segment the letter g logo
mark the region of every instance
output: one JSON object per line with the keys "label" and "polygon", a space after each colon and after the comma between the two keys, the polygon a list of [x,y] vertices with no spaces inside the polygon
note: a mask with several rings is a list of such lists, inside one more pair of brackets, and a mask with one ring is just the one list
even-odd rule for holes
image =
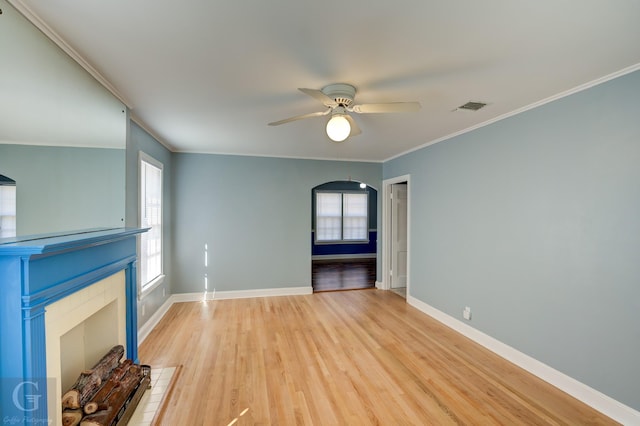
{"label": "letter g logo", "polygon": [[[28,385],[37,392],[38,390],[38,384],[35,382],[26,381],[18,384],[14,389],[12,395],[12,399],[15,407],[22,411],[27,412],[31,412],[37,410],[39,406],[38,403],[42,395],[38,394],[31,393],[27,393],[26,385]],[[29,408],[23,406],[21,402],[19,397],[20,393],[24,387],[24,398],[31,407]]]}

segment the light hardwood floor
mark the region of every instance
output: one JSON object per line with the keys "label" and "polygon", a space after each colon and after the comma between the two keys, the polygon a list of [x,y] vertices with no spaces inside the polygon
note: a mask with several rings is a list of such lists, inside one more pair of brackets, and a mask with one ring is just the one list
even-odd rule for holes
{"label": "light hardwood floor", "polygon": [[158,367],[184,366],[164,415],[162,424],[171,425],[425,425],[467,424],[472,425],[617,424],[592,409],[490,352],[410,306],[398,295],[377,290],[318,293],[314,295],[175,303],[139,349],[141,362]]}

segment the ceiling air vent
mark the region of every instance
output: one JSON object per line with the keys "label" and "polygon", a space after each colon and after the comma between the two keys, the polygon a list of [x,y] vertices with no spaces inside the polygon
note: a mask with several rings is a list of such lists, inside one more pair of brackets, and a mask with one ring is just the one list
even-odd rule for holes
{"label": "ceiling air vent", "polygon": [[476,102],[467,102],[467,103],[458,107],[457,109],[461,110],[465,110],[476,111],[482,108],[487,105],[486,103]]}

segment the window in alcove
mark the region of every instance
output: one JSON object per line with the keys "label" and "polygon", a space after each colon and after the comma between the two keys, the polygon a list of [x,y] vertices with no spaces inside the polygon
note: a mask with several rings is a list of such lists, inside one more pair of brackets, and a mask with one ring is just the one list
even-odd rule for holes
{"label": "window in alcove", "polygon": [[16,182],[13,180],[3,175],[0,175],[0,238],[12,237],[16,237]]}
{"label": "window in alcove", "polygon": [[344,191],[338,192],[332,192],[316,191],[316,242],[352,242],[357,241],[368,242],[368,194],[364,192],[353,193]]}

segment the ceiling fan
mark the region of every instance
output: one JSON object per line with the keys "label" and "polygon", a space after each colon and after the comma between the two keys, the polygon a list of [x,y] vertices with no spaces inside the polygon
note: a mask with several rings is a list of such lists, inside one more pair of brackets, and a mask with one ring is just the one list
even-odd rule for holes
{"label": "ceiling fan", "polygon": [[353,104],[356,91],[354,86],[343,83],[329,84],[320,90],[304,88],[299,88],[300,91],[318,100],[327,108],[323,111],[308,113],[269,123],[271,127],[302,119],[330,115],[332,116],[327,123],[326,130],[328,137],[335,142],[342,142],[350,136],[356,136],[362,132],[354,120],[348,113],[393,113],[418,111],[421,107],[420,102],[401,102],[383,103]]}

